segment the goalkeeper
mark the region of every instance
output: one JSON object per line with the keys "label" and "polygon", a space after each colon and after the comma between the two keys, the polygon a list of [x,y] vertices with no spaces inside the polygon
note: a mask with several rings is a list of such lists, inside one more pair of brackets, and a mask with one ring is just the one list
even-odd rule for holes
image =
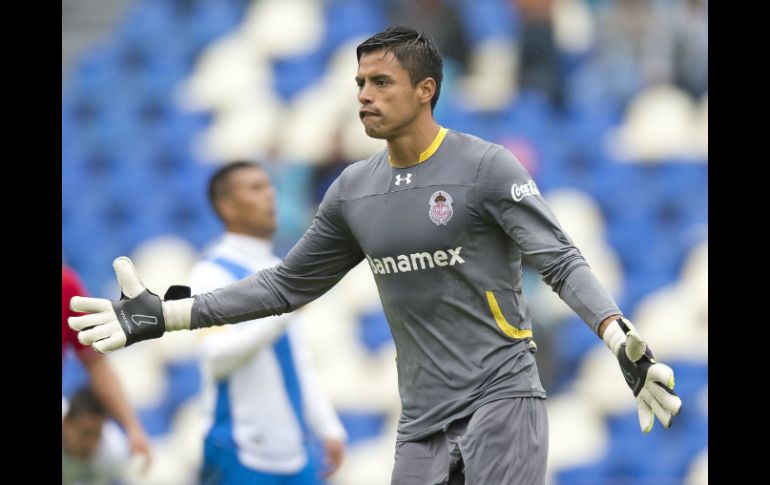
{"label": "goalkeeper", "polygon": [[290,312],[323,295],[364,258],[371,267],[396,346],[401,408],[392,481],[396,485],[423,485],[427,483],[544,484],[549,439],[544,391],[538,375],[530,314],[522,293],[522,255],[531,257],[543,279],[611,349],[637,401],[641,430],[649,432],[656,417],[667,428],[682,403],[673,391],[674,377],[671,368],[656,362],[650,350],[594,275],[543,199],[532,179],[514,155],[499,145],[439,126],[432,116],[442,82],[442,61],[433,40],[408,28],[395,27],[372,36],[357,47],[359,116],[368,136],[386,140],[387,148],[367,159],[350,165],[329,188],[309,229],[281,263],[218,290],[192,296],[181,287],[171,287],[164,301],[144,288],[129,259],[117,258],[114,265],[124,296],[118,301],[73,297],[72,309],[93,314],[69,320],[82,342],[104,353],[171,331],[204,328]]}

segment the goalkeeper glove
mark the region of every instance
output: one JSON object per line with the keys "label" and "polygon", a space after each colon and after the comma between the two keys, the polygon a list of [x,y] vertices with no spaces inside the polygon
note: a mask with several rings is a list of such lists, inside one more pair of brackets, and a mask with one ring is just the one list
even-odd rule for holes
{"label": "goalkeeper glove", "polygon": [[666,365],[658,362],[654,359],[652,352],[636,331],[635,327],[623,317],[619,317],[607,326],[603,335],[603,340],[617,358],[624,377],[637,400],[639,422],[643,433],[647,433],[652,429],[655,415],[666,429],[670,427],[673,417],[679,413],[681,406],[681,400],[673,390],[674,386],[674,374],[672,369]]}
{"label": "goalkeeper glove", "polygon": [[165,331],[189,329],[193,300],[190,296],[190,288],[185,286],[171,286],[162,301],[159,296],[151,292],[144,287],[134,266],[128,257],[120,257],[114,260],[113,265],[121,291],[121,299],[117,301],[76,296],[71,299],[70,307],[73,311],[89,313],[87,315],[68,318],[69,327],[78,332],[78,340],[85,345],[92,345],[94,349],[102,353],[110,352],[130,345],[139,341],[161,337]]}

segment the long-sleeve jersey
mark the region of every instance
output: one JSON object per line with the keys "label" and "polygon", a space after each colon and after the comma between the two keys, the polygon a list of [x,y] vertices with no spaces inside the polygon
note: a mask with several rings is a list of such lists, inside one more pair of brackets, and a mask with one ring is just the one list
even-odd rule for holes
{"label": "long-sleeve jersey", "polygon": [[[345,440],[346,433],[319,381],[308,349],[304,343],[296,314],[261,319],[241,325],[209,329],[202,340],[203,402],[205,417],[206,440],[230,450],[244,466],[267,473],[295,473],[304,467],[308,460],[303,437],[306,431],[313,431],[319,438]],[[277,263],[269,242],[239,234],[227,233],[207,253],[207,257],[195,266],[189,279],[194,291],[213,290],[238,280],[241,272],[247,275]],[[286,383],[294,381],[297,389]]]}
{"label": "long-sleeve jersey", "polygon": [[309,229],[280,264],[220,290],[194,297],[191,328],[236,322],[291,311],[324,294],[364,257],[369,261],[396,346],[402,412],[398,432],[398,440],[418,440],[477,410],[483,404],[504,398],[524,396],[545,397],[531,350],[532,322],[522,291],[522,255],[526,255],[534,262],[545,282],[596,332],[601,321],[619,311],[612,298],[594,276],[584,258],[560,226],[527,171],[507,149],[476,137],[442,128],[433,143],[421,156],[418,165],[400,169],[390,165],[387,150],[347,167],[329,188]]}

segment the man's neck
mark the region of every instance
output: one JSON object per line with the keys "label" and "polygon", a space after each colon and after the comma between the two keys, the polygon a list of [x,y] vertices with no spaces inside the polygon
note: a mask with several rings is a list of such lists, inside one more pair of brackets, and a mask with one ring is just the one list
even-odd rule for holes
{"label": "man's neck", "polygon": [[249,234],[244,231],[234,230],[228,228],[225,235],[240,241],[247,241],[250,243],[270,246],[273,242],[271,237],[259,236],[255,234]]}
{"label": "man's neck", "polygon": [[431,116],[423,122],[417,122],[406,132],[397,136],[392,139],[387,140],[388,151],[391,165],[395,167],[404,168],[416,165],[420,160],[420,155],[427,149],[428,149],[438,134],[440,127]]}
{"label": "man's neck", "polygon": [[270,244],[271,242],[271,237],[266,237],[262,235],[257,235],[252,233],[248,233],[247,231],[236,229],[229,227],[226,229],[226,233],[235,236],[239,238],[248,238],[263,242],[263,243]]}
{"label": "man's neck", "polygon": [[229,230],[225,234],[223,240],[232,248],[236,249],[247,258],[260,257],[273,254],[272,240],[240,232],[236,232]]}

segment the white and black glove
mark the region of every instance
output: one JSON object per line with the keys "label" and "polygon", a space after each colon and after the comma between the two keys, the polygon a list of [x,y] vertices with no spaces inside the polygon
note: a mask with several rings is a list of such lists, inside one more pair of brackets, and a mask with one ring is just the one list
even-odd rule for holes
{"label": "white and black glove", "polygon": [[642,432],[647,433],[652,429],[654,422],[654,416],[658,418],[662,425],[666,428],[670,427],[673,417],[679,413],[681,406],[681,400],[673,390],[675,382],[673,370],[667,365],[656,362],[650,349],[636,331],[635,327],[623,317],[619,317],[607,326],[603,335],[603,340],[618,359],[623,376],[637,399],[639,421]]}
{"label": "white and black glove", "polygon": [[114,351],[140,341],[161,337],[165,331],[189,329],[193,300],[190,296],[190,288],[183,286],[171,286],[164,297],[164,301],[144,287],[134,266],[128,257],[120,257],[112,261],[121,291],[121,299],[116,301],[75,296],[69,301],[72,311],[90,313],[83,316],[68,318],[68,324],[72,329],[78,331],[78,340],[85,345],[91,345],[96,350],[102,353]]}

